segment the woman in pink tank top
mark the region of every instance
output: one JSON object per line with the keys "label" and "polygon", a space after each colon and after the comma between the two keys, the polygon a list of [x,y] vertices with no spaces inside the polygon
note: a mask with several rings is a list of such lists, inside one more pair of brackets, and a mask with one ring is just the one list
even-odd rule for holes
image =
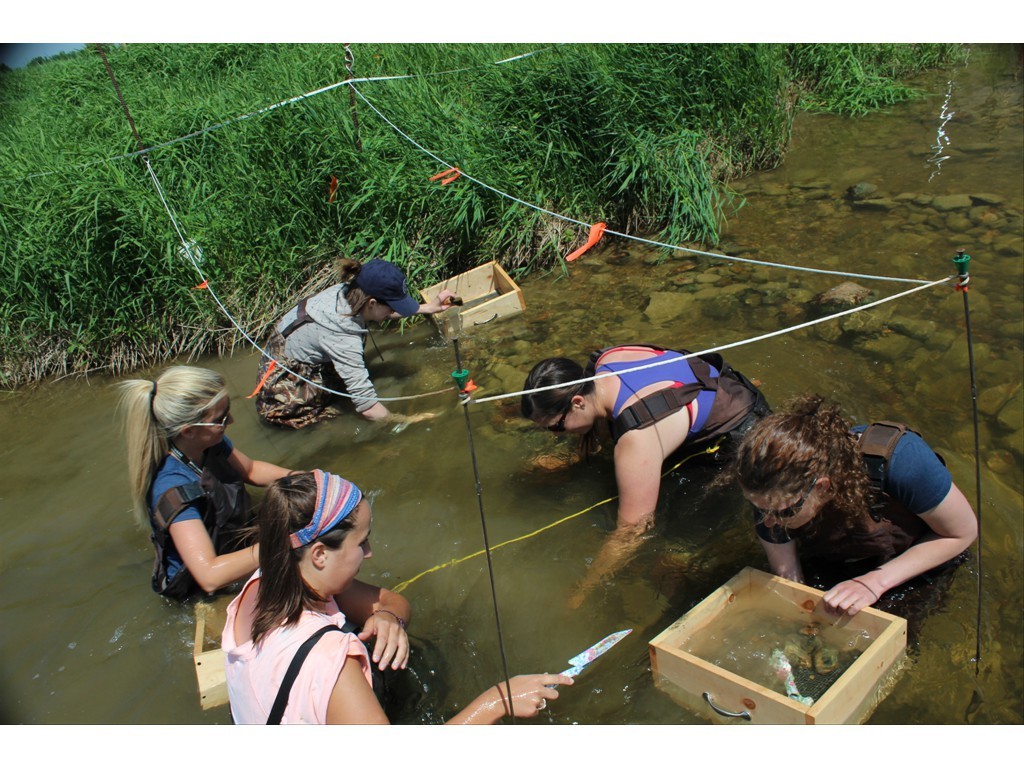
{"label": "woman in pink tank top", "polygon": [[[372,689],[370,665],[404,669],[410,652],[406,628],[411,612],[408,602],[398,594],[356,579],[363,560],[373,555],[370,544],[371,508],[357,487],[337,475],[316,471],[281,478],[268,488],[259,517],[260,568],[229,607],[223,637],[230,705],[235,723],[387,724],[388,720]],[[539,674],[512,677],[510,687],[503,683],[490,687],[448,723],[493,724],[505,716],[532,717],[559,695],[554,685],[572,684],[572,679],[563,675]],[[312,646],[282,695],[282,684],[299,648],[319,630],[343,627],[346,617],[364,628],[358,635],[341,631],[326,631]],[[375,637],[372,660],[363,643]]]}

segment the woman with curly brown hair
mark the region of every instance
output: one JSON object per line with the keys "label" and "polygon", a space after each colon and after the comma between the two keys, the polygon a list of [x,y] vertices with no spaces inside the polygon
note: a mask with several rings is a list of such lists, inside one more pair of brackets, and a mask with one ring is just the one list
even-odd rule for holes
{"label": "woman with curly brown hair", "polygon": [[786,404],[782,410],[761,420],[744,436],[729,473],[754,508],[756,530],[774,574],[804,583],[806,566],[816,560],[838,567],[840,582],[828,585],[824,600],[831,610],[852,614],[878,601],[885,592],[962,554],[978,536],[975,513],[941,460],[917,433],[891,421],[854,427],[840,414],[839,406],[816,395],[803,395]]}

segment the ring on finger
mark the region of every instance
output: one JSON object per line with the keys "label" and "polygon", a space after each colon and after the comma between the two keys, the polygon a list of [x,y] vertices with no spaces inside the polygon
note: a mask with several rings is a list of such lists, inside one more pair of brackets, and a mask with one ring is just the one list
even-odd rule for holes
{"label": "ring on finger", "polygon": [[546,699],[542,698],[540,702],[537,707],[537,711],[540,711],[546,708]]}

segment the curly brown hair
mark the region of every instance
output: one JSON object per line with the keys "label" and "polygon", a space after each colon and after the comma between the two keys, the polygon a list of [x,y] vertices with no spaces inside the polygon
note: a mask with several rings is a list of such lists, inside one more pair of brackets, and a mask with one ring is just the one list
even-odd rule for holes
{"label": "curly brown hair", "polygon": [[793,497],[803,494],[810,479],[828,476],[831,482],[832,497],[828,505],[849,525],[855,515],[869,507],[873,491],[855,442],[851,435],[851,424],[842,416],[838,405],[818,395],[807,394],[796,397],[784,404],[780,411],[763,418],[745,435],[736,452],[734,459],[717,484],[737,481],[745,492],[752,494],[775,492]]}

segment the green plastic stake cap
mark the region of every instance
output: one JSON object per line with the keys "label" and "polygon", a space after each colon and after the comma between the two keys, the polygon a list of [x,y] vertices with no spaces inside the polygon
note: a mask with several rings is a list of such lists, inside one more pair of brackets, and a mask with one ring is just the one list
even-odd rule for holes
{"label": "green plastic stake cap", "polygon": [[465,389],[467,383],[470,375],[468,370],[461,370],[459,371],[453,371],[451,375],[458,385],[460,391]]}
{"label": "green plastic stake cap", "polygon": [[971,256],[965,252],[964,249],[959,249],[956,256],[953,258],[953,262],[957,267],[958,275],[962,277],[968,275],[968,266]]}

